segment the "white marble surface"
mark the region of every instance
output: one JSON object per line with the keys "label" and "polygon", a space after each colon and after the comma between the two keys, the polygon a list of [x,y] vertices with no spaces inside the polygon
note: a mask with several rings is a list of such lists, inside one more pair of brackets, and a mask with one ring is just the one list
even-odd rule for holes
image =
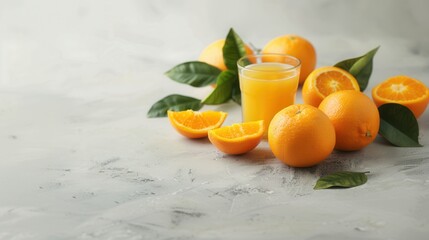
{"label": "white marble surface", "polygon": [[[177,63],[195,59],[203,47],[214,40],[225,36],[231,26],[247,41],[259,47],[274,36],[295,32],[313,41],[318,53],[318,66],[330,65],[345,58],[357,56],[379,45],[380,49],[375,58],[374,72],[368,89],[388,77],[399,74],[411,75],[429,84],[429,18],[427,1],[159,1],[12,1],[2,0],[0,6],[0,239],[427,239],[429,235],[429,110],[419,119],[422,148],[398,148],[390,146],[380,138],[364,150],[351,153],[334,152],[324,163],[310,169],[292,169],[274,159],[265,141],[255,150],[243,156],[227,156],[220,153],[206,140],[190,141],[176,134],[165,118],[147,119],[146,113],[151,105],[160,98],[174,92],[201,98],[208,94],[211,88],[196,89],[181,85],[166,78],[163,73]],[[314,191],[312,187],[319,176],[337,170],[370,171],[368,183],[353,189]],[[213,107],[230,113],[226,124],[240,121],[240,110],[234,103]],[[303,102],[299,93],[296,102]]]}

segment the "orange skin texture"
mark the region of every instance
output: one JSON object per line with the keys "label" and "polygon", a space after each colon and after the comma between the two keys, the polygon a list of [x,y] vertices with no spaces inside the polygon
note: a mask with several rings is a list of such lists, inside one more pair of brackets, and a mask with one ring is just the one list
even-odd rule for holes
{"label": "orange skin texture", "polygon": [[[201,52],[198,60],[209,64],[218,68],[223,71],[228,69],[227,68],[224,62],[223,53],[223,47],[225,43],[225,39],[220,39],[216,41],[215,41],[210,44]],[[245,48],[247,55],[251,55],[253,52],[251,48],[245,44]]]}
{"label": "orange skin texture", "polygon": [[[372,96],[373,100],[378,107],[384,104],[389,103],[395,103],[400,104],[407,107],[412,111],[416,118],[419,118],[425,111],[428,105],[429,101],[429,89],[420,81],[407,76],[396,76],[389,78],[384,81],[376,86],[372,90]],[[404,91],[400,91],[401,88]]]}
{"label": "orange skin texture", "polygon": [[273,53],[286,54],[291,55],[301,60],[301,68],[299,84],[303,84],[308,75],[315,69],[317,60],[316,51],[313,45],[306,39],[297,35],[289,34],[274,38],[266,44],[262,50],[262,53]]}
{"label": "orange skin texture", "polygon": [[378,109],[368,96],[362,93],[354,90],[345,90],[333,93],[327,97],[320,103],[319,108],[321,110],[326,114],[331,121],[335,129],[336,139],[335,149],[345,151],[353,151],[362,149],[374,141],[378,133],[380,122]]}
{"label": "orange skin texture", "polygon": [[296,104],[288,107],[277,113],[270,124],[268,132],[268,139],[270,147],[276,158],[288,165],[294,167],[308,167],[313,166],[323,161],[330,155],[334,148],[335,144],[335,130],[331,122],[325,114],[317,108],[310,105],[302,104]]}
{"label": "orange skin texture", "polygon": [[208,137],[211,143],[221,151],[227,154],[235,155],[242,154],[246,153],[252,150],[259,144],[263,137],[264,128],[262,119],[261,121],[248,122],[239,124],[235,124],[212,130],[208,131]]}
{"label": "orange skin texture", "polygon": [[353,89],[359,92],[359,85],[357,81],[351,74],[344,70],[336,67],[330,66],[327,66],[318,68],[311,73],[307,78],[302,88],[302,95],[304,104],[309,104],[313,106],[318,107],[319,105],[325,97],[332,93],[340,90]]}

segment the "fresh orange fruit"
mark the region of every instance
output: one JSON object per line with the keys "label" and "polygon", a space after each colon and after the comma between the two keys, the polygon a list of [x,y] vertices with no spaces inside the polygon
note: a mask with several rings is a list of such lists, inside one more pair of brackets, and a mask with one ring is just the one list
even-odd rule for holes
{"label": "fresh orange fruit", "polygon": [[330,66],[321,67],[313,71],[307,78],[303,86],[302,91],[302,95],[304,103],[312,105],[318,107],[321,101],[330,94],[342,90],[353,89],[359,92],[359,85],[355,77],[346,71],[342,69],[336,67]]}
{"label": "fresh orange fruit", "polygon": [[416,79],[406,76],[396,76],[389,78],[376,86],[372,90],[372,96],[374,101],[377,106],[387,103],[397,103],[405,106],[409,108],[414,114],[416,118],[422,115],[426,108],[429,102],[429,89],[420,81]]}
{"label": "fresh orange fruit", "polygon": [[221,151],[228,154],[242,154],[247,152],[255,148],[260,142],[263,136],[264,129],[262,120],[258,120],[260,121],[255,121],[235,124],[211,130],[208,133],[209,141],[214,145]]}
{"label": "fresh orange fruit", "polygon": [[[199,61],[205,62],[218,68],[223,71],[223,70],[227,70],[227,68],[224,62],[223,53],[223,47],[225,43],[225,39],[220,39],[208,45],[201,53],[199,57]],[[248,46],[246,45],[245,47],[247,55],[249,55],[253,53],[252,49]]]}
{"label": "fresh orange fruit", "polygon": [[334,149],[335,141],[335,131],[331,122],[325,114],[317,108],[310,105],[302,104],[296,104],[285,108],[276,114],[269,125],[268,136],[268,141],[272,151],[277,158],[288,165],[295,167],[307,167],[315,165],[319,163],[328,157]]}
{"label": "fresh orange fruit", "polygon": [[266,44],[262,50],[262,53],[275,53],[286,54],[291,55],[297,58],[301,61],[301,67],[300,78],[299,83],[302,84],[306,79],[309,74],[315,69],[316,63],[316,53],[315,49],[311,43],[306,39],[297,35],[288,34],[274,38]]}
{"label": "fresh orange fruit", "polygon": [[219,111],[212,111],[196,112],[192,110],[188,110],[184,111],[177,111],[179,112],[171,111],[167,112],[171,125],[181,134],[189,138],[200,138],[207,137],[209,130],[217,128],[221,126],[225,119],[227,115],[227,113]]}
{"label": "fresh orange fruit", "polygon": [[377,136],[379,129],[380,121],[378,109],[371,99],[361,92],[353,90],[345,90],[333,93],[328,96],[320,103],[319,108],[321,110],[325,113],[334,125],[336,136],[335,150],[352,151],[362,149],[373,141]]}

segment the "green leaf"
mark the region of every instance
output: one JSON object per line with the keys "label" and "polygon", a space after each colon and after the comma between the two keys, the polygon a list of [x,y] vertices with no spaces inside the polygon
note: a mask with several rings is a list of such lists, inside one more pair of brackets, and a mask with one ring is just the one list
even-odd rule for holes
{"label": "green leaf", "polygon": [[380,47],[378,47],[368,52],[368,53],[362,56],[342,61],[333,66],[341,68],[347,71],[355,77],[358,82],[360,89],[362,93],[366,88],[368,84],[370,77],[372,73],[373,65],[373,58],[379,48]]}
{"label": "green leaf", "polygon": [[348,188],[355,187],[363,184],[367,182],[367,178],[366,173],[369,173],[367,172],[358,172],[340,171],[342,172],[338,172],[327,175],[319,178],[319,179],[314,187],[315,190],[321,189],[325,189],[333,187],[337,187]]}
{"label": "green leaf", "polygon": [[392,144],[401,147],[419,147],[423,146],[418,142],[419,132],[419,128],[418,123],[414,115],[411,110],[404,106],[399,104],[394,103],[382,104],[378,109],[380,116],[380,125],[379,134]]}
{"label": "green leaf", "polygon": [[216,87],[209,96],[205,98],[202,102],[204,104],[210,105],[214,105],[224,103],[231,99],[232,93],[232,88],[234,84],[234,82],[238,82],[238,77],[236,73],[232,71],[228,70],[224,70],[218,77],[216,83]]}
{"label": "green leaf", "polygon": [[163,117],[167,116],[167,111],[169,110],[180,111],[191,109],[196,111],[197,110],[201,109],[203,105],[202,106],[201,100],[194,98],[186,96],[175,94],[173,94],[165,97],[154,104],[152,106],[146,115],[150,118],[159,117]]}
{"label": "green leaf", "polygon": [[192,61],[190,62],[186,62],[178,65],[174,67],[170,70],[165,73],[168,77],[177,82],[187,84],[196,87],[202,87],[211,84],[215,83],[217,76],[220,74],[221,70],[211,65],[204,62],[196,61]]}
{"label": "green leaf", "polygon": [[226,38],[225,43],[223,49],[223,56],[225,64],[228,69],[233,71],[237,71],[237,61],[242,57],[246,55],[245,44],[243,41],[235,31],[231,28]]}
{"label": "green leaf", "polygon": [[232,94],[231,99],[239,105],[241,105],[241,92],[239,84],[239,81],[236,81],[233,85],[232,90]]}

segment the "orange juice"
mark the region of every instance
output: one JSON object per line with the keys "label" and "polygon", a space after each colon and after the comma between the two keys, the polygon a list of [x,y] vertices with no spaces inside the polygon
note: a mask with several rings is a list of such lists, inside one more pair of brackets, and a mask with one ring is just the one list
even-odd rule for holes
{"label": "orange juice", "polygon": [[277,112],[290,105],[294,104],[296,92],[298,87],[299,79],[299,59],[297,67],[286,63],[272,62],[265,62],[248,65],[240,69],[240,85],[242,101],[242,107],[243,121],[247,121],[264,120],[265,136],[266,134],[271,120]]}

